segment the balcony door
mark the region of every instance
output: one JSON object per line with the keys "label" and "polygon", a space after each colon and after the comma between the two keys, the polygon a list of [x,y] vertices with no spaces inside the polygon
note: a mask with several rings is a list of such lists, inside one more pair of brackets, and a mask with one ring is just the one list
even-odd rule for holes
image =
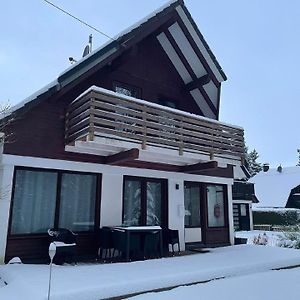
{"label": "balcony door", "polygon": [[132,177],[126,176],[124,179],[123,202],[123,224],[129,226],[147,226],[158,225],[164,227],[167,225],[167,195],[166,191],[167,185],[167,180],[148,178]]}

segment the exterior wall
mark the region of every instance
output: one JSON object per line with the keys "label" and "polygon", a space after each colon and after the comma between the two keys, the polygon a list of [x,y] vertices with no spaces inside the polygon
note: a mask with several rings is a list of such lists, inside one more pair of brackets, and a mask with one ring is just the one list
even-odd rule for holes
{"label": "exterior wall", "polygon": [[54,95],[32,108],[27,112],[7,127],[7,132],[14,132],[14,143],[5,144],[4,153],[8,154],[49,158],[78,161],[92,162],[99,163],[99,156],[66,152],[64,143],[65,129],[65,116],[68,105],[78,96],[93,85],[99,86],[107,89],[112,90],[114,80],[141,88],[141,98],[151,102],[159,102],[159,100],[175,100],[178,105],[178,109],[201,115],[201,111],[191,96],[184,89],[183,82],[177,72],[160,46],[154,35],[150,36],[139,44],[112,62],[111,66],[106,66],[95,74],[86,78],[82,78],[74,87],[65,87],[70,89],[68,92],[63,90],[56,95]]}
{"label": "exterior wall", "polygon": [[[180,244],[181,250],[184,250],[184,188],[184,181],[191,181],[221,184],[226,184],[228,189],[229,198],[228,205],[232,208],[232,203],[230,199],[230,188],[232,184],[232,179],[170,172],[130,168],[88,163],[85,163],[48,159],[7,155],[3,155],[3,162],[2,160],[3,169],[2,186],[6,187],[8,191],[7,196],[5,201],[1,203],[1,213],[3,217],[0,222],[3,222],[1,227],[0,255],[2,262],[5,255],[6,239],[8,228],[9,207],[10,205],[13,174],[13,167],[17,166],[58,169],[76,171],[102,173],[102,185],[100,226],[107,225],[120,225],[122,221],[122,199],[123,175],[146,177],[163,178],[168,180],[169,218],[169,228],[179,230],[180,236]],[[233,231],[232,212],[229,211],[230,237],[231,242],[233,238]],[[176,184],[179,184],[179,190],[176,189]]]}

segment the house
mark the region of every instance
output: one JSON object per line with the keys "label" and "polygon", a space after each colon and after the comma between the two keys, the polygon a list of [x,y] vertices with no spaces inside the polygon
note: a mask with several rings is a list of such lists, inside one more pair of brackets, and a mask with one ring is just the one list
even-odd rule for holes
{"label": "house", "polygon": [[251,182],[255,183],[255,188],[258,199],[261,201],[253,206],[257,209],[263,209],[286,208],[295,208],[300,209],[300,166],[290,167],[282,167],[280,166],[276,168],[271,168],[263,172],[263,171],[254,176],[251,180]]}
{"label": "house", "polygon": [[96,229],[103,226],[126,225],[157,225],[179,230],[181,250],[187,245],[221,246],[233,243],[232,181],[243,163],[244,146],[243,129],[219,121],[221,83],[227,79],[224,73],[182,1],[178,0],[170,2],[115,38],[68,68],[51,83],[18,105],[2,121],[6,123],[4,135],[13,134],[13,142],[4,144],[1,158],[0,245],[0,257],[2,262],[18,256],[27,261],[47,256],[48,242],[47,229],[53,227],[69,228],[78,233],[78,255],[93,255],[97,251],[96,238]]}

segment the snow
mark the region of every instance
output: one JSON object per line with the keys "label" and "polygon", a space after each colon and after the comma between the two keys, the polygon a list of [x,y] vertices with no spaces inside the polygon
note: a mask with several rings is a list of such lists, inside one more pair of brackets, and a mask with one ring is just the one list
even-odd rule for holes
{"label": "snow", "polygon": [[129,299],[136,300],[149,300],[153,299],[158,300],[182,299],[197,300],[205,299],[216,300],[241,300],[239,299],[248,300],[269,300],[267,299],[278,300],[286,299],[293,300],[298,300],[300,296],[300,284],[299,286],[300,271],[299,267],[294,269],[288,270],[270,271],[261,273],[213,281],[207,283],[180,287],[169,291],[157,293],[150,293],[134,297]]}
{"label": "snow", "polygon": [[[105,264],[97,264],[74,266],[53,266],[51,300],[96,300],[139,292],[191,283],[196,283],[218,278],[244,275],[267,271],[276,268],[298,265],[300,264],[300,251],[292,249],[287,249],[276,247],[269,247],[249,245],[241,245],[229,247],[211,249],[210,252],[184,256],[151,260],[140,262]],[[19,299],[18,295],[22,294],[22,300],[39,300],[46,299],[49,270],[49,265],[6,265],[0,267],[0,275],[9,285],[0,288],[0,299],[10,300]]]}
{"label": "snow", "polygon": [[183,111],[174,108],[168,107],[144,100],[125,95],[117,93],[113,91],[109,90],[93,85],[77,97],[72,103],[76,102],[78,99],[92,91],[98,92],[107,95],[119,98],[120,99],[128,100],[142,105],[146,105],[152,107],[162,110],[168,111],[172,113],[182,115],[187,117],[196,119],[220,125],[228,126],[234,128],[243,130],[243,128],[239,126],[230,124],[209,118]]}
{"label": "snow", "polygon": [[110,40],[98,48],[76,62],[69,67],[60,74],[59,73],[59,77],[65,74],[90,57],[104,49],[107,46],[114,41],[115,41],[124,35],[130,32],[136,28],[137,28],[162,11],[173,4],[175,2],[179,0],[171,0],[165,4],[142,19],[131,26],[120,32]]}
{"label": "snow", "polygon": [[17,110],[23,107],[27,104],[35,99],[40,95],[46,92],[51,88],[57,85],[58,83],[57,79],[56,79],[45,86],[20,102],[8,110],[5,114],[1,114],[0,119],[2,119],[10,115]]}
{"label": "snow", "polygon": [[294,208],[282,208],[266,207],[256,207],[252,209],[254,210],[252,211],[263,212],[274,212],[282,215],[288,212],[297,212],[300,216],[300,209]]}
{"label": "snow", "polygon": [[261,172],[254,176],[250,181],[255,184],[255,191],[256,195],[260,202],[257,204],[253,204],[253,208],[260,207],[279,207],[284,208],[288,199],[291,190],[300,184],[300,167],[283,167],[281,173],[276,170],[278,169],[271,169],[267,172]]}

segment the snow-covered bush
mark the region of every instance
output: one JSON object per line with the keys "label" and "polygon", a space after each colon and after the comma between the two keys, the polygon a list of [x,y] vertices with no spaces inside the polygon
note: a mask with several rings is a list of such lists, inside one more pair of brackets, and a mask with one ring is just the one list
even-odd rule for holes
{"label": "snow-covered bush", "polygon": [[282,237],[281,238],[278,243],[278,245],[282,247],[289,248],[300,249],[300,225],[296,225],[292,227],[291,226],[290,231],[284,232]]}

